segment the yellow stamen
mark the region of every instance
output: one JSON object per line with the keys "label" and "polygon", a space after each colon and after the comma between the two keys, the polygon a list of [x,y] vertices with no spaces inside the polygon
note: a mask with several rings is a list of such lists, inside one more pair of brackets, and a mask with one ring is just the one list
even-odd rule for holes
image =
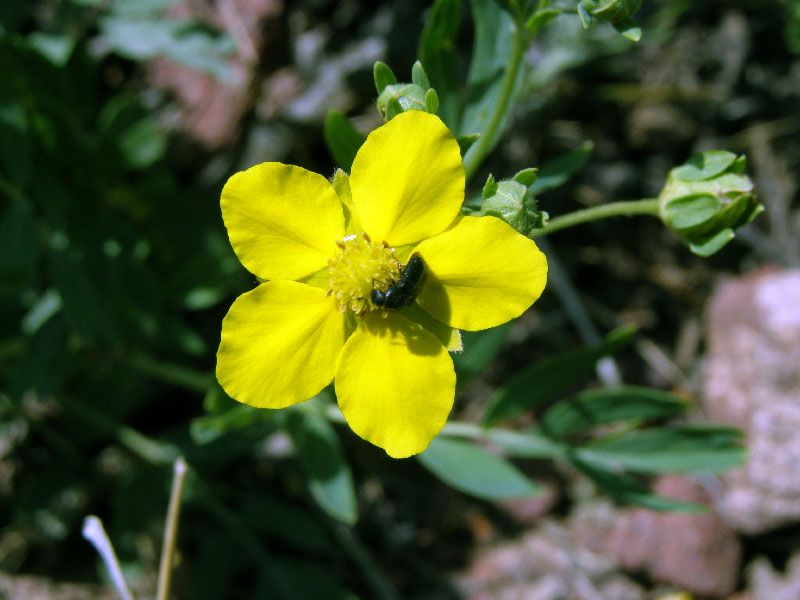
{"label": "yellow stamen", "polygon": [[350,308],[358,317],[378,308],[370,300],[370,295],[373,289],[385,290],[398,279],[400,271],[400,264],[391,247],[384,242],[380,244],[374,243],[365,232],[358,235],[351,235],[335,243],[341,250],[335,257],[328,260],[329,274],[329,293],[335,297],[342,312]]}

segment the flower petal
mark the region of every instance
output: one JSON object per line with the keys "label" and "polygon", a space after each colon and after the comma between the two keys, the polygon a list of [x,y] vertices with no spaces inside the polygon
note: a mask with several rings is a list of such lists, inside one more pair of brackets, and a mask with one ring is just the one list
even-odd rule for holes
{"label": "flower petal", "polygon": [[457,328],[468,330],[479,330],[496,326],[520,315],[541,295],[547,280],[547,260],[533,241],[520,234],[503,221],[493,217],[462,217],[454,227],[443,233],[420,243],[414,250],[421,254],[428,267],[427,279],[417,299],[418,303],[435,318]]}
{"label": "flower petal", "polygon": [[331,184],[323,177],[299,167],[272,162],[260,164],[233,175],[223,188],[221,199],[222,216],[233,248],[242,264],[251,272],[264,279],[283,279],[296,280],[320,270],[336,252],[335,241],[344,235],[344,219],[341,204]]}
{"label": "flower petal", "polygon": [[324,290],[292,281],[270,281],[238,297],[223,320],[220,346],[217,355],[216,375],[219,382],[229,395],[242,403],[264,408],[282,408],[309,399],[323,389],[333,379],[336,360],[345,342],[345,318],[339,313],[334,299],[326,296]]}
{"label": "flower petal", "polygon": [[373,131],[359,150],[353,163],[350,181],[353,204],[364,230],[376,241],[386,241],[395,246],[411,244],[436,234],[448,227],[459,213],[464,197],[465,174],[458,144],[449,129],[434,115],[419,111],[410,111],[398,115],[385,125]]}
{"label": "flower petal", "polygon": [[456,378],[451,358],[438,339],[420,326],[395,313],[390,314],[383,320],[378,313],[370,313],[360,322],[358,328],[347,341],[337,364],[335,384],[340,409],[353,431],[366,440],[382,448],[393,458],[403,458],[422,452],[443,427],[453,404]]}

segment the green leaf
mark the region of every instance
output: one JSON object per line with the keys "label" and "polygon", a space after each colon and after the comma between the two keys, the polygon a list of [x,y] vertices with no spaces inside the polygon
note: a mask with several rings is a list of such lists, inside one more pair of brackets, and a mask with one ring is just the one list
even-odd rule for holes
{"label": "green leaf", "polygon": [[118,138],[119,145],[128,165],[135,169],[144,169],[151,166],[163,156],[167,148],[167,142],[165,134],[160,130],[155,120],[151,118],[144,118],[133,125],[121,134]]}
{"label": "green leaf", "polygon": [[523,430],[509,430],[498,428],[488,430],[487,437],[491,442],[501,448],[510,455],[522,458],[563,458],[568,448],[565,444],[555,441],[551,438],[543,435],[538,428],[531,428]]}
{"label": "green leaf", "polygon": [[351,171],[352,163],[358,150],[367,138],[356,130],[347,118],[341,112],[330,110],[324,124],[324,138],[331,154],[338,165],[347,172]]}
{"label": "green leaf", "polygon": [[374,63],[373,74],[375,84],[378,94],[381,94],[386,87],[397,83],[397,80],[392,70],[385,63],[378,61]]}
{"label": "green leaf", "polygon": [[699,153],[693,156],[684,164],[672,170],[671,175],[676,178],[685,181],[699,181],[711,178],[720,174],[733,165],[737,158],[736,154],[727,151],[716,150]]}
{"label": "green leaf", "polygon": [[485,500],[497,500],[537,495],[541,490],[508,461],[470,442],[448,438],[441,435],[433,440],[425,452],[417,456],[418,460],[430,471],[445,483],[460,491]]}
{"label": "green leaf", "polygon": [[715,215],[722,207],[722,202],[717,196],[707,193],[699,193],[683,196],[670,200],[663,206],[662,213],[664,219],[670,227],[677,229],[686,229],[705,222]]}
{"label": "green leaf", "polygon": [[152,17],[133,20],[122,16],[109,16],[99,20],[100,29],[113,50],[122,56],[134,60],[147,60],[160,56],[166,56],[189,67],[209,74],[226,83],[230,81],[232,74],[227,59],[236,49],[232,39],[226,35],[189,21]]}
{"label": "green leaf", "polygon": [[14,93],[9,86],[4,90],[0,92],[0,140],[0,167],[4,168],[11,180],[21,187],[25,187],[30,180],[33,170],[32,154],[29,133],[29,119],[22,104],[12,97]]}
{"label": "green leaf", "polygon": [[606,467],[573,455],[570,459],[573,465],[586,475],[603,491],[622,503],[636,505],[658,511],[663,511],[689,513],[696,513],[708,511],[706,506],[674,500],[657,495],[649,491],[646,487],[630,476],[610,470]]}
{"label": "green leaf", "polygon": [[337,433],[329,421],[323,416],[313,410],[303,407],[290,412],[289,430],[297,450],[300,463],[308,478],[308,483],[311,494],[320,507],[332,517],[345,523],[352,524],[357,521],[357,506],[351,471],[345,459]]}
{"label": "green leaf", "polygon": [[239,404],[221,413],[207,415],[193,419],[190,425],[190,434],[194,442],[199,445],[205,445],[217,440],[232,431],[236,431],[248,428],[260,422],[267,422],[271,420],[273,412],[255,408],[247,405]]}
{"label": "green leaf", "polygon": [[61,67],[65,66],[69,59],[76,44],[76,39],[70,36],[64,35],[52,34],[41,32],[32,32],[27,39],[28,43],[36,50],[55,65]]}
{"label": "green leaf", "polygon": [[[511,50],[512,35],[510,33],[513,26],[511,16],[491,0],[471,0],[471,4],[475,26],[473,49],[467,81],[467,92],[466,105],[457,131],[461,134],[485,131],[499,97],[503,77]],[[489,145],[493,147],[505,131],[505,125],[510,115],[508,110]],[[520,69],[515,85],[519,85],[523,78],[521,74],[524,69]]]}
{"label": "green leaf", "polygon": [[634,328],[620,328],[610,333],[603,343],[560,354],[537,363],[519,372],[494,394],[490,400],[483,418],[484,425],[492,425],[500,421],[541,407],[551,401],[568,386],[576,384],[586,378],[593,372],[596,362],[605,356],[612,354],[629,342],[635,332]]}
{"label": "green leaf", "polygon": [[461,0],[436,0],[431,10],[420,39],[418,54],[421,63],[425,66],[425,70],[431,86],[438,91],[440,105],[438,114],[451,130],[458,131],[458,123],[460,108],[459,101],[458,56],[456,50],[456,37],[461,17]]}
{"label": "green leaf", "polygon": [[67,371],[69,354],[67,349],[68,331],[63,318],[59,315],[48,320],[34,335],[25,353],[15,369],[10,388],[12,398],[19,399],[27,393],[32,391],[42,397],[52,394],[58,389]]}
{"label": "green leaf", "polygon": [[561,186],[573,176],[585,165],[593,150],[594,145],[590,140],[582,144],[579,148],[558,157],[552,161],[546,163],[539,168],[537,180],[529,187],[530,194],[537,195],[547,190]]}
{"label": "green leaf", "polygon": [[637,420],[641,421],[674,417],[687,409],[687,403],[668,392],[644,387],[630,386],[623,386],[615,388],[605,388],[583,392],[571,398],[560,401],[545,412],[540,421],[541,430],[553,437],[563,438],[586,432],[599,425],[622,421]]}
{"label": "green leaf", "polygon": [[12,202],[7,205],[7,209],[0,220],[0,274],[5,278],[13,275],[15,280],[30,273],[37,263],[40,253],[36,220],[31,206],[25,202]]}
{"label": "green leaf", "polygon": [[738,430],[724,427],[691,425],[679,427],[631,431],[624,436],[600,441],[575,451],[580,458],[589,459],[595,464],[602,464],[611,469],[628,469],[647,473],[692,472],[698,471],[719,472],[741,465],[746,457],[745,450],[740,444],[742,433]]}

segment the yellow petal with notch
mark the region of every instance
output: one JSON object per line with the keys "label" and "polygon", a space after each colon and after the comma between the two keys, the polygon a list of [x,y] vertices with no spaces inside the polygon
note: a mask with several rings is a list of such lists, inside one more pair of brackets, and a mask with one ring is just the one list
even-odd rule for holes
{"label": "yellow petal with notch", "polygon": [[296,280],[321,270],[336,252],[335,241],[344,235],[344,218],[341,204],[331,184],[322,176],[295,166],[272,162],[260,164],[233,175],[224,186],[221,197],[222,216],[233,248],[242,264],[261,279]]}
{"label": "yellow petal with notch", "polygon": [[419,325],[395,313],[391,313],[384,319],[376,312],[364,317],[346,343],[337,365],[335,384],[339,406],[349,425],[358,436],[382,448],[393,458],[404,458],[424,451],[444,425],[453,405],[456,379],[452,360],[439,339]]}
{"label": "yellow petal with notch", "polygon": [[458,144],[449,129],[434,115],[419,111],[410,111],[398,115],[385,125],[373,131],[359,150],[353,163],[350,181],[353,205],[364,230],[376,241],[385,241],[394,246],[411,244],[441,232],[449,226],[459,213],[464,197],[465,174]]}
{"label": "yellow petal with notch", "polygon": [[238,297],[223,320],[220,346],[217,355],[216,375],[219,382],[228,394],[240,402],[262,408],[283,408],[311,398],[332,381],[336,362],[345,341],[345,318],[339,311],[333,298],[327,297],[322,289],[291,281],[270,281]]}
{"label": "yellow petal with notch", "polygon": [[462,217],[453,228],[419,244],[415,249],[424,259],[428,268],[427,279],[417,299],[420,306],[438,320],[460,329],[479,330],[496,326],[520,315],[541,295],[547,281],[547,260],[534,242],[516,231],[506,223],[494,217]]}

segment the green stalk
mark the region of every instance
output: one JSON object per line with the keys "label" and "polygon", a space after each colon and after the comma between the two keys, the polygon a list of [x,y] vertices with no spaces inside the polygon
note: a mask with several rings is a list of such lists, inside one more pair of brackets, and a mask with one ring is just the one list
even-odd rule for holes
{"label": "green stalk", "polygon": [[506,68],[498,100],[488,124],[478,139],[467,152],[464,158],[464,164],[467,182],[473,176],[484,159],[493,148],[495,144],[494,139],[513,100],[515,85],[522,59],[532,36],[519,25],[515,23],[511,51]]}
{"label": "green stalk", "polygon": [[534,238],[549,234],[559,230],[592,221],[615,216],[649,215],[659,217],[659,201],[656,197],[639,200],[614,202],[580,210],[551,219],[546,227],[534,230],[528,234],[529,238]]}

